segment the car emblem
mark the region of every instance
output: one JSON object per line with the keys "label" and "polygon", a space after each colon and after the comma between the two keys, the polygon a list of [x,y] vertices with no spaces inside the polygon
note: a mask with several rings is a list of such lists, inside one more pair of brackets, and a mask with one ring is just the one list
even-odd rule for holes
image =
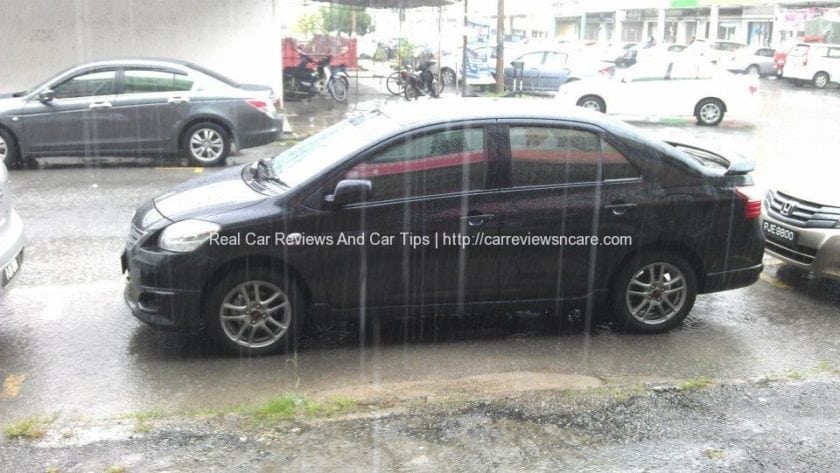
{"label": "car emblem", "polygon": [[782,207],[780,213],[783,215],[787,216],[791,215],[791,214],[795,208],[794,204],[790,202],[785,202]]}

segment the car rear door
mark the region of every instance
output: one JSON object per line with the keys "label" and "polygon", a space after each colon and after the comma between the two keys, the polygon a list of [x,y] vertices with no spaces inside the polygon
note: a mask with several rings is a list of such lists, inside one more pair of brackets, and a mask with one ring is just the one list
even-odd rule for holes
{"label": "car rear door", "polygon": [[568,55],[561,52],[550,52],[547,52],[544,59],[542,79],[540,85],[541,90],[551,92],[556,92],[568,76],[570,71],[568,67]]}
{"label": "car rear door", "polygon": [[[497,151],[494,120],[422,128],[387,141],[359,157],[326,186],[323,193],[329,193],[341,179],[365,179],[371,181],[372,193],[366,202],[328,211],[320,217],[319,234],[327,236],[335,243],[321,253],[322,279],[330,305],[337,308],[453,305],[494,299],[497,288],[497,247],[477,244],[474,239],[498,234],[499,195],[493,184]],[[341,244],[337,243],[348,237],[354,240]]]}
{"label": "car rear door", "polygon": [[25,140],[31,153],[36,154],[54,155],[61,154],[98,154],[109,149],[109,144],[113,139],[114,124],[112,111],[116,82],[117,67],[106,67],[85,70],[50,86],[54,96],[53,100],[41,102],[37,97],[31,99],[24,107],[20,117]]}
{"label": "car rear door", "polygon": [[164,149],[167,145],[174,142],[178,133],[191,111],[192,92],[194,81],[186,72],[173,69],[152,67],[125,67],[121,72],[117,95],[114,101],[113,113],[115,122],[115,147],[128,151],[152,151]]}
{"label": "car rear door", "polygon": [[[508,138],[501,148],[507,171],[501,192],[504,203],[500,231],[501,237],[509,239],[509,243],[501,247],[499,283],[499,297],[505,300],[546,300],[583,297],[604,283],[604,275],[596,273],[596,269],[618,262],[631,245],[637,229],[639,211],[642,206],[641,177],[635,167],[605,139],[603,131],[594,127],[550,121],[530,121],[507,120],[500,122],[500,134]],[[605,236],[630,238],[625,245],[600,245],[593,237],[601,241]],[[601,282],[593,280],[597,275]]]}

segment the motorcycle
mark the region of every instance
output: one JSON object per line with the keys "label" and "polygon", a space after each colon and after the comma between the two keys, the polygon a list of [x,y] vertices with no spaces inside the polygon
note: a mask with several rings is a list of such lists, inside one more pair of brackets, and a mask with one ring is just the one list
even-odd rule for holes
{"label": "motorcycle", "polygon": [[422,95],[427,95],[435,98],[439,97],[443,89],[442,86],[430,69],[435,65],[434,61],[427,61],[420,64],[414,73],[403,71],[400,72],[400,78],[404,87],[404,93],[406,100],[416,99]]}
{"label": "motorcycle", "polygon": [[[322,95],[327,91],[336,102],[344,102],[347,97],[347,92],[349,85],[349,79],[344,66],[330,66],[331,56],[327,56],[317,62],[306,54],[300,53],[301,60],[295,68],[284,71],[284,98],[289,99],[305,97],[310,98],[316,95]],[[310,69],[311,63],[315,63],[315,70]]]}

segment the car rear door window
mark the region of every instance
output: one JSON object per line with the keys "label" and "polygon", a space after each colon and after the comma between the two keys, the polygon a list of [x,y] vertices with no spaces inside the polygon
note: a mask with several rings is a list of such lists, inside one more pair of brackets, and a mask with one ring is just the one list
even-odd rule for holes
{"label": "car rear door window", "polygon": [[512,126],[510,130],[511,162],[511,185],[516,187],[556,185],[575,183],[593,182],[597,180],[597,169],[600,150],[600,138],[597,134],[587,131],[568,128],[552,127]]}
{"label": "car rear door window", "polygon": [[485,145],[485,132],[483,127],[444,130],[408,138],[377,153],[352,168],[343,176],[347,179],[366,179],[372,182],[372,191],[369,201],[381,201],[465,192],[483,188],[486,171],[487,155]]}
{"label": "car rear door window", "polygon": [[115,89],[115,82],[116,70],[99,70],[97,71],[87,72],[76,76],[53,87],[54,97],[58,99],[112,95]]}
{"label": "car rear door window", "polygon": [[635,179],[640,177],[639,171],[622,153],[606,141],[602,141],[602,176],[604,181],[626,179]]}
{"label": "car rear door window", "polygon": [[127,94],[136,93],[163,92],[171,92],[188,91],[192,89],[193,81],[188,75],[173,72],[157,70],[128,69],[124,71],[123,80],[123,93]]}

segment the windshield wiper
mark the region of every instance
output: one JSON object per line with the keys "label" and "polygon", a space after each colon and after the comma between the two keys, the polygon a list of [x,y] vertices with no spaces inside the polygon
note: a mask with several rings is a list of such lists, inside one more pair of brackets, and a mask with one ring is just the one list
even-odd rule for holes
{"label": "windshield wiper", "polygon": [[261,179],[268,180],[276,183],[284,187],[290,188],[290,186],[279,178],[271,164],[272,158],[264,158],[257,161],[256,178]]}

